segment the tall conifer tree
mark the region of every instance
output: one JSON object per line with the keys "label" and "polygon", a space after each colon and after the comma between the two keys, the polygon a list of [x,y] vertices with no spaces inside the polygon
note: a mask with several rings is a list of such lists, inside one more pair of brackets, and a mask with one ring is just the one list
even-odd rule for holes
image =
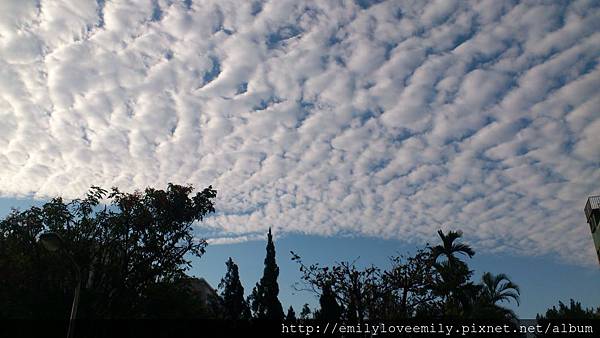
{"label": "tall conifer tree", "polygon": [[271,230],[269,227],[268,237],[268,241],[266,249],[266,256],[264,262],[264,272],[262,278],[256,285],[250,297],[252,305],[252,310],[256,318],[261,319],[276,320],[281,321],[284,317],[284,312],[281,304],[278,298],[279,289],[277,280],[279,273],[279,269],[276,263],[276,258],[275,247],[272,238]]}
{"label": "tall conifer tree", "polygon": [[220,282],[219,287],[223,289],[221,294],[227,318],[235,320],[242,319],[248,319],[250,316],[248,304],[244,298],[244,290],[239,278],[239,273],[237,264],[230,257],[226,263],[227,271],[225,276]]}

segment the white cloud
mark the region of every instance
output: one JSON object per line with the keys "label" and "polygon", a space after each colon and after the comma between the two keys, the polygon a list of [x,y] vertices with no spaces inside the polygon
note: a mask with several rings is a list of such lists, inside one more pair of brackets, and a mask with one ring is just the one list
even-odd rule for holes
{"label": "white cloud", "polygon": [[469,6],[455,1],[412,2],[195,1],[58,1],[50,2],[4,1],[0,4],[0,195],[79,196],[91,185],[118,186],[125,190],[176,183],[211,184],[218,190],[217,214],[206,223],[215,244],[251,240],[273,226],[280,233],[340,234],[349,232],[423,243],[432,240],[438,227],[461,228],[479,251],[507,251],[523,255],[549,254],[573,263],[595,264],[594,252],[582,211],[587,196],[600,193],[600,124],[597,91],[600,80],[600,7],[590,2],[551,3],[484,1]]}

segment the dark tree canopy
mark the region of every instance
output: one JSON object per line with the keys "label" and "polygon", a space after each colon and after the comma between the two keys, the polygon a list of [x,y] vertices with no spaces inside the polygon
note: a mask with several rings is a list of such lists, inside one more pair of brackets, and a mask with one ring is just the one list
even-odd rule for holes
{"label": "dark tree canopy", "polygon": [[337,263],[332,266],[321,266],[317,263],[310,265],[304,264],[300,256],[291,251],[292,260],[297,262],[302,275],[303,287],[296,287],[299,291],[303,290],[311,292],[319,296],[320,309],[314,310],[315,318],[330,321],[339,320],[358,323],[368,320],[385,320],[392,321],[415,318],[493,319],[510,326],[514,325],[516,317],[512,311],[501,306],[502,302],[514,301],[518,303],[520,294],[519,287],[504,274],[484,273],[480,284],[470,280],[473,273],[465,262],[458,258],[460,254],[471,257],[476,253],[467,245],[458,241],[463,233],[451,231],[447,234],[439,230],[441,244],[433,247],[427,245],[410,254],[391,257],[391,267],[385,271],[373,266],[361,268],[356,266],[356,262],[345,262]]}
{"label": "dark tree canopy", "polygon": [[[475,254],[474,250],[468,245],[457,241],[464,235],[459,231],[450,231],[446,234],[441,230],[437,231],[442,243],[431,248],[431,254],[434,261],[433,265],[441,277],[440,281],[435,285],[434,290],[444,301],[444,305],[443,314],[449,316],[465,316],[473,310],[473,301],[479,292],[479,288],[470,281],[473,271],[469,270],[468,265],[463,261],[459,259],[457,255],[463,255],[472,258]],[[439,261],[443,256],[443,260]]]}
{"label": "dark tree canopy", "polygon": [[262,277],[253,290],[250,296],[254,316],[259,319],[263,319],[276,320],[280,321],[284,319],[284,314],[282,306],[278,298],[279,290],[278,281],[279,269],[276,263],[276,254],[271,232],[269,228],[266,250],[266,256],[264,262],[264,271]]}
{"label": "dark tree canopy", "polygon": [[393,320],[413,317],[426,308],[439,308],[440,304],[437,296],[435,295],[433,286],[440,282],[439,274],[435,270],[433,257],[428,247],[424,249],[420,249],[413,255],[399,255],[391,258],[392,266],[389,270],[384,272],[382,277],[384,290],[382,302],[388,311],[386,311],[386,319]]}
{"label": "dark tree canopy", "polygon": [[[584,308],[580,302],[570,299],[569,304],[565,304],[560,300],[558,306],[553,306],[545,311],[544,315],[538,314],[536,316],[536,321],[540,326],[545,327],[550,324],[557,325],[560,323],[569,323],[580,324],[584,323],[588,325],[595,322],[597,323],[600,319],[600,306],[595,308]],[[546,337],[550,336],[554,337],[565,336],[573,336],[566,334],[540,334],[536,333],[535,337]],[[579,336],[593,336],[588,334],[579,334]]]}
{"label": "dark tree canopy", "polygon": [[[299,264],[303,282],[306,287],[299,289],[314,292],[320,296],[327,306],[325,316],[337,316],[337,310],[332,302],[333,298],[339,306],[341,318],[348,321],[361,322],[368,319],[378,319],[381,313],[378,305],[382,289],[380,283],[380,270],[373,266],[362,269],[357,268],[354,262],[342,262],[331,267],[321,267],[318,263],[307,266],[303,263],[301,257],[292,252],[292,259]],[[320,311],[315,311],[316,316],[322,316]]]}
{"label": "dark tree canopy", "polygon": [[244,297],[244,290],[239,277],[238,267],[230,257],[226,263],[227,269],[226,276],[220,281],[219,288],[223,289],[221,296],[222,297],[227,319],[235,320],[242,319],[249,319],[250,317],[249,307]]}
{"label": "dark tree canopy", "polygon": [[319,300],[320,309],[318,314],[317,319],[326,322],[335,322],[340,320],[342,315],[342,309],[338,303],[335,295],[333,291],[330,283],[327,283],[322,286],[322,291]]}
{"label": "dark tree canopy", "polygon": [[308,304],[309,303],[305,303],[302,308],[300,314],[300,319],[302,320],[306,320],[311,319],[311,316],[312,312]]}
{"label": "dark tree canopy", "polygon": [[287,313],[285,317],[285,321],[288,322],[292,322],[292,323],[297,321],[296,315],[294,310],[292,306],[291,305],[288,309]]}
{"label": "dark tree canopy", "polygon": [[595,309],[591,308],[583,308],[581,303],[571,299],[568,306],[561,301],[559,301],[558,307],[554,306],[548,309],[544,315],[537,314],[536,319],[540,321],[555,320],[589,319],[600,319],[600,306]]}
{"label": "dark tree canopy", "polygon": [[[194,237],[192,224],[214,211],[213,202],[217,192],[210,187],[193,194],[193,187],[169,184],[166,190],[147,188],[142,192],[124,193],[115,188],[109,192],[98,187],[92,187],[84,198],[66,202],[60,197],[52,199],[41,207],[32,207],[23,211],[13,210],[0,224],[0,282],[0,317],[53,318],[68,318],[75,279],[75,274],[66,255],[71,255],[81,268],[82,282],[82,293],[79,311],[80,317],[98,317],[102,318],[163,316],[156,306],[157,295],[182,306],[164,307],[165,311],[187,316],[200,315],[198,303],[180,287],[173,286],[183,282],[184,271],[189,268],[192,256],[200,257],[205,251],[206,241]],[[64,239],[65,248],[51,254],[37,243],[37,237],[44,231],[54,231]]]}

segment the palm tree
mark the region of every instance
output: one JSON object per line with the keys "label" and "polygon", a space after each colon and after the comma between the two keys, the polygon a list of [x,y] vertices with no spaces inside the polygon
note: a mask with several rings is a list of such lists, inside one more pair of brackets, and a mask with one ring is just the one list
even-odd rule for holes
{"label": "palm tree", "polygon": [[508,276],[502,273],[494,276],[491,272],[485,272],[482,277],[482,286],[481,295],[489,304],[496,304],[499,302],[509,302],[513,300],[519,305],[520,288],[510,280]]}
{"label": "palm tree", "polygon": [[441,229],[437,232],[440,237],[443,244],[435,246],[431,248],[433,259],[436,260],[441,256],[445,256],[449,260],[450,265],[454,265],[459,259],[454,254],[461,254],[469,256],[469,258],[473,257],[475,254],[474,250],[468,245],[463,243],[455,243],[456,240],[463,236],[461,231],[449,231],[446,235]]}
{"label": "palm tree", "polygon": [[468,244],[455,242],[462,236],[462,232],[458,231],[449,231],[446,235],[442,230],[438,230],[438,234],[443,243],[431,248],[432,259],[436,261],[443,256],[447,259],[439,263],[437,261],[434,266],[441,277],[441,282],[436,287],[436,292],[443,297],[445,305],[445,313],[449,315],[463,315],[467,312],[470,312],[473,295],[477,294],[477,286],[473,285],[469,280],[472,273],[468,268],[466,263],[457,258],[457,254],[461,254],[470,257],[474,256],[475,252]]}
{"label": "palm tree", "polygon": [[513,300],[519,305],[520,290],[518,286],[510,280],[508,276],[502,273],[497,275],[495,275],[489,272],[483,274],[476,306],[478,311],[475,311],[479,317],[490,319],[494,318],[496,319],[515,320],[517,317],[514,312],[497,304],[503,302],[509,302]]}

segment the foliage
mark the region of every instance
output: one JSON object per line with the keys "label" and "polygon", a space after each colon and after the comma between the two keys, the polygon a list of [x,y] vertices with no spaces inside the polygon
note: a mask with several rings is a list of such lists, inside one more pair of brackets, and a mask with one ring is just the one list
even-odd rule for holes
{"label": "foliage", "polygon": [[292,323],[297,321],[296,315],[294,310],[292,306],[291,305],[288,309],[287,313],[285,317],[285,321],[288,322]]}
{"label": "foliage", "polygon": [[227,319],[237,320],[238,319],[250,319],[250,314],[248,305],[244,297],[244,290],[239,277],[238,266],[233,261],[231,256],[226,263],[227,271],[225,277],[220,281],[219,288],[223,289],[221,296],[222,297]]}
{"label": "foliage", "polygon": [[[331,290],[336,302],[341,308],[341,317],[346,320],[353,321],[359,323],[369,318],[373,319],[380,313],[377,308],[377,302],[380,296],[380,270],[373,266],[368,267],[363,269],[359,269],[355,266],[355,262],[342,262],[331,267],[320,267],[318,263],[313,265],[307,266],[302,262],[301,257],[292,252],[292,260],[296,261],[300,266],[300,270],[303,274],[302,278],[307,288],[304,289],[315,293],[330,299],[333,297],[327,293]],[[332,310],[327,315],[336,315],[337,309],[328,308],[327,310]],[[327,304],[333,304],[328,299]]]}
{"label": "foliage", "polygon": [[558,320],[581,319],[600,319],[600,306],[594,310],[593,308],[583,308],[580,302],[571,299],[568,306],[561,301],[559,301],[558,308],[556,306],[552,306],[552,308],[547,309],[546,313],[543,315],[538,314],[535,318],[539,321],[550,320]]}
{"label": "foliage", "polygon": [[507,275],[502,273],[497,275],[495,275],[489,272],[485,272],[482,277],[482,285],[481,296],[484,301],[491,304],[495,304],[499,302],[508,302],[512,299],[519,305],[520,290],[518,286],[511,281]]}
{"label": "foliage", "polygon": [[[76,276],[68,255],[81,267],[82,285],[80,316],[107,318],[122,317],[147,317],[161,314],[149,310],[150,304],[155,304],[157,294],[165,294],[165,290],[181,282],[192,256],[200,257],[205,251],[206,241],[194,238],[192,224],[202,220],[209,213],[214,212],[213,201],[217,192],[209,187],[193,195],[193,187],[169,184],[166,190],[147,188],[142,192],[124,193],[115,188],[109,192],[98,187],[92,187],[85,198],[66,202],[60,196],[39,207],[33,207],[24,211],[13,210],[0,224],[0,290],[0,303],[5,304],[0,311],[1,317],[52,318],[63,318],[68,317]],[[37,237],[44,231],[53,231],[64,239],[64,249],[51,254],[37,243]]]}
{"label": "foliage", "polygon": [[417,313],[434,312],[433,309],[440,307],[438,296],[434,293],[434,286],[440,283],[440,276],[436,271],[434,265],[434,259],[429,248],[419,249],[413,256],[405,255],[400,255],[391,258],[392,266],[390,270],[383,273],[383,285],[385,289],[383,302],[386,316],[388,320],[407,318],[415,317]]}
{"label": "foliage", "polygon": [[[557,325],[561,323],[574,323],[575,325],[584,323],[588,326],[590,322],[600,320],[600,306],[595,309],[591,308],[583,308],[581,303],[572,299],[571,298],[568,305],[559,300],[558,307],[554,306],[546,310],[545,315],[537,314],[536,317],[537,324],[543,327],[546,327],[550,324]],[[549,334],[542,334],[536,333],[536,337],[560,336],[562,335],[553,333]]]}
{"label": "foliage", "polygon": [[296,289],[311,292],[319,296],[320,309],[314,312],[317,319],[354,321],[358,323],[368,320],[397,320],[415,318],[435,318],[450,317],[455,318],[494,319],[513,326],[516,317],[512,311],[499,305],[503,302],[512,301],[519,303],[520,288],[504,274],[494,275],[488,272],[483,275],[481,283],[476,283],[471,280],[473,272],[459,256],[471,257],[476,253],[469,245],[458,242],[463,233],[452,231],[445,233],[441,230],[437,232],[442,243],[432,247],[428,245],[419,249],[412,255],[400,255],[391,258],[391,269],[383,270],[373,266],[359,269],[354,262],[337,263],[332,266],[321,266],[317,263],[310,265],[304,264],[300,256],[292,252],[292,260],[297,262],[302,276],[302,286]]}
{"label": "foliage", "polygon": [[322,286],[321,294],[319,301],[320,307],[318,315],[317,314],[316,319],[326,322],[334,322],[339,321],[342,315],[342,310],[341,306],[337,302],[336,296],[332,288],[331,284],[327,283]]}
{"label": "foliage", "polygon": [[269,228],[267,245],[266,250],[266,256],[264,262],[264,271],[262,277],[253,290],[249,298],[254,316],[259,319],[263,319],[276,320],[280,321],[284,319],[284,315],[282,306],[278,298],[279,288],[277,280],[279,273],[279,269],[276,263],[276,256],[275,249],[272,237],[271,229]]}
{"label": "foliage", "polygon": [[[434,286],[434,293],[442,297],[444,303],[442,313],[446,316],[467,316],[473,310],[473,301],[479,291],[477,286],[470,282],[473,271],[469,270],[468,265],[457,257],[457,253],[463,255],[470,257],[474,256],[475,252],[471,247],[466,244],[457,242],[462,236],[462,232],[458,231],[450,231],[446,234],[441,230],[437,231],[442,243],[431,248],[431,256],[435,263],[433,265],[442,279]],[[439,261],[440,258],[446,259]]]}
{"label": "foliage", "polygon": [[477,294],[474,295],[470,301],[473,307],[471,312],[466,314],[471,318],[478,319],[495,319],[497,322],[506,324],[513,328],[513,330],[517,330],[518,319],[515,313],[511,310],[499,305],[499,303],[514,301],[519,305],[520,291],[519,287],[509,279],[508,275],[502,274],[495,275],[489,272],[482,274],[481,284],[476,285]]}
{"label": "foliage", "polygon": [[311,319],[311,316],[312,312],[308,304],[306,303],[305,303],[302,308],[300,315],[300,319],[303,320],[307,320]]}

